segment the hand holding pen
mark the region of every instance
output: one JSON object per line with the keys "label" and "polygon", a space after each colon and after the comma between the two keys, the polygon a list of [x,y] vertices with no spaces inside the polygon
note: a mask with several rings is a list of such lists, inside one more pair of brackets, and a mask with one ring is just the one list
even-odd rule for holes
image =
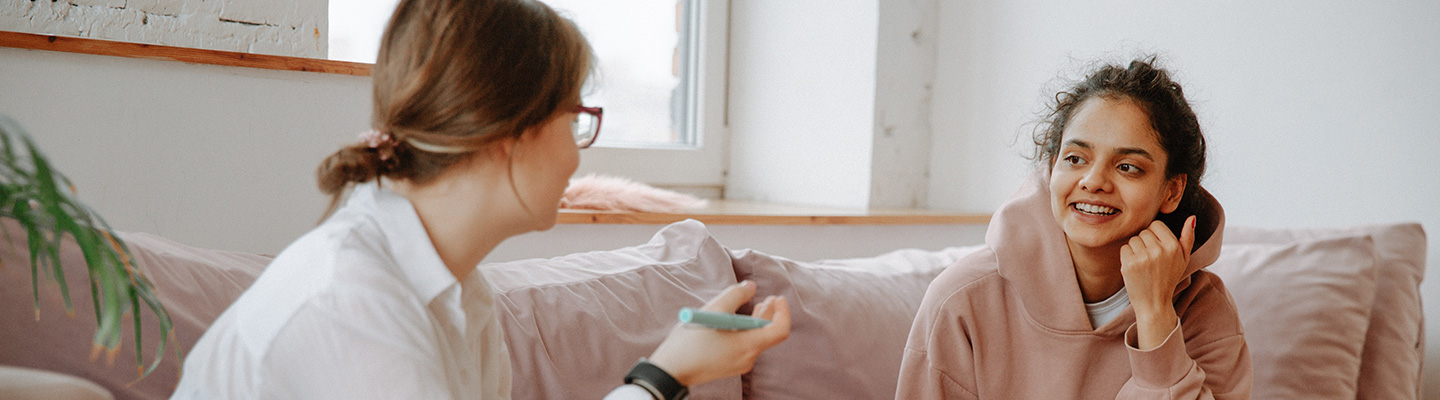
{"label": "hand holding pen", "polygon": [[[701,308],[690,313],[690,323],[678,324],[648,359],[653,364],[665,370],[683,385],[690,386],[748,372],[761,352],[787,339],[790,332],[790,317],[788,303],[784,297],[769,296],[755,307],[751,317],[732,314],[755,296],[756,289],[753,282],[745,281],[728,288]],[[746,330],[714,329],[705,326],[706,322],[723,327],[740,327],[734,324],[761,324],[755,320],[765,321],[764,326]]]}

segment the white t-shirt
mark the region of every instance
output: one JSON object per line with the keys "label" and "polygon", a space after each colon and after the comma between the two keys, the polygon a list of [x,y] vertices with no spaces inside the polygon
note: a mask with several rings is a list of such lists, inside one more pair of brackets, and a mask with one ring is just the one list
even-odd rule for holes
{"label": "white t-shirt", "polygon": [[1120,315],[1130,304],[1126,289],[1123,287],[1116,293],[1106,299],[1096,303],[1084,303],[1093,328],[1099,328]]}
{"label": "white t-shirt", "polygon": [[[371,183],[357,186],[347,202],[333,216],[282,251],[258,279],[211,326],[186,356],[182,378],[172,399],[510,399],[511,389],[510,361],[490,287],[477,270],[461,282],[444,266],[409,200]],[[644,390],[627,384],[608,397],[638,392],[650,399]],[[617,384],[624,371],[616,371]]]}

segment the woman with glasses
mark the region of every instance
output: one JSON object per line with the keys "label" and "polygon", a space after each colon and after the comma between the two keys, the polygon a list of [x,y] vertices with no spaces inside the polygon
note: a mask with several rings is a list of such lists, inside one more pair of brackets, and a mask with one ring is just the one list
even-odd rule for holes
{"label": "woman with glasses", "polygon": [[[510,362],[489,286],[475,267],[505,238],[554,226],[561,194],[578,165],[580,149],[590,146],[599,134],[602,109],[580,105],[580,91],[593,66],[591,49],[574,24],[537,0],[401,0],[386,29],[373,73],[373,131],[322,161],[317,174],[321,190],[333,197],[324,222],[280,253],[256,282],[222,314],[189,353],[175,398],[392,399],[510,398]],[[789,308],[784,298],[768,298],[752,314],[774,321],[766,327],[737,333],[677,326],[652,355],[638,364],[609,397],[618,399],[683,398],[688,386],[747,372],[760,352],[784,340],[789,334]],[[744,283],[729,287],[704,308],[731,313],[755,295],[754,284]]]}

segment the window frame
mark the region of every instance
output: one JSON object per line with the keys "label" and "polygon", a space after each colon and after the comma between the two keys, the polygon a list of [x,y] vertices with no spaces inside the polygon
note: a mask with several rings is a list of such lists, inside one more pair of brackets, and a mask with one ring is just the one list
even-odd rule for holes
{"label": "window frame", "polygon": [[689,45],[696,49],[688,54],[689,62],[682,67],[689,68],[696,78],[679,84],[687,84],[693,100],[688,105],[686,123],[695,136],[695,147],[685,146],[606,147],[603,141],[583,152],[577,177],[592,173],[619,176],[661,187],[675,189],[708,197],[722,197],[727,165],[728,126],[726,122],[728,74],[729,0],[677,0],[687,2],[693,12],[684,15],[694,27]]}

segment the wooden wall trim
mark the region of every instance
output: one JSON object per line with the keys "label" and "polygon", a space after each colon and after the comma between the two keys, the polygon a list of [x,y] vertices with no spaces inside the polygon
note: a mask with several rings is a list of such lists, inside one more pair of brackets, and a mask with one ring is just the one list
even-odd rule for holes
{"label": "wooden wall trim", "polygon": [[372,64],[317,59],[190,48],[74,37],[0,31],[0,47],[7,47],[147,59],[176,61],[192,63],[267,69],[328,73],[361,76],[370,76]]}

